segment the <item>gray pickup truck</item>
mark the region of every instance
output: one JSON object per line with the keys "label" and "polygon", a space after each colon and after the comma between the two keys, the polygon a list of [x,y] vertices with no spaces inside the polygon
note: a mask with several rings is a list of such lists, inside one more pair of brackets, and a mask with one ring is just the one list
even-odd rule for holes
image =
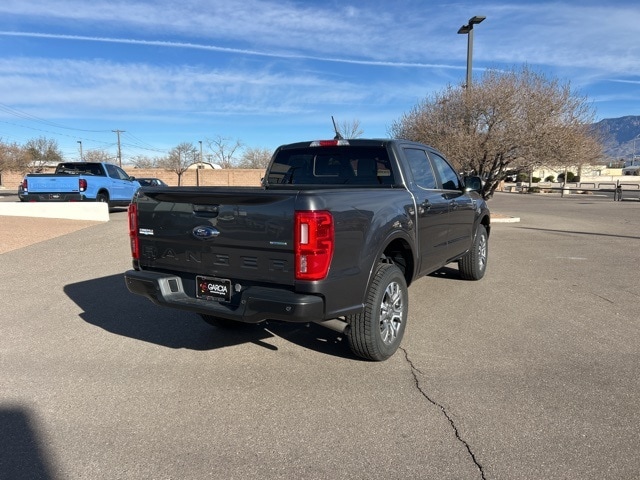
{"label": "gray pickup truck", "polygon": [[129,208],[129,230],[134,268],[124,274],[129,291],[146,297],[157,304],[195,312],[217,327],[274,320],[289,322],[314,322],[344,333],[353,352],[362,358],[379,361],[387,359],[399,348],[408,317],[408,284],[455,261],[463,279],[476,280],[483,278],[487,264],[490,212],[480,194],[481,182],[478,177],[461,178],[438,151],[426,145],[400,140],[351,140],[335,139],[283,145],[276,150],[260,187],[170,187],[140,188]]}

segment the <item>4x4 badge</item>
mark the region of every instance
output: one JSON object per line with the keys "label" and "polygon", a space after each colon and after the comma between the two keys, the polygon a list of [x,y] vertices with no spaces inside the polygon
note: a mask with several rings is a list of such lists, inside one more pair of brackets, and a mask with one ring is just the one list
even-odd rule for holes
{"label": "4x4 badge", "polygon": [[216,237],[221,233],[217,229],[211,226],[198,226],[192,229],[192,235],[196,238],[200,240],[206,240],[211,239]]}

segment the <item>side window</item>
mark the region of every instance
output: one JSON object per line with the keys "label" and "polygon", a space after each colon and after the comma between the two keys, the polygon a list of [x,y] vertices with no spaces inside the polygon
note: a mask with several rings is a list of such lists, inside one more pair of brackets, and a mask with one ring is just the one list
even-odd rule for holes
{"label": "side window", "polygon": [[118,173],[117,175],[116,167],[112,165],[108,164],[104,166],[106,167],[107,172],[108,176],[112,178],[118,178]]}
{"label": "side window", "polygon": [[115,167],[118,178],[122,180],[129,180],[130,177],[129,176],[125,171],[118,167]]}
{"label": "side window", "polygon": [[424,189],[433,189],[437,188],[435,177],[431,164],[424,150],[409,148],[405,148],[404,151],[407,162],[415,182],[418,186]]}
{"label": "side window", "polygon": [[432,152],[429,153],[432,159],[440,177],[442,184],[442,188],[446,190],[460,190],[461,187],[459,178],[457,174],[445,159],[438,155]]}
{"label": "side window", "polygon": [[121,169],[113,165],[109,164],[108,163],[105,167],[107,171],[109,177],[116,179],[124,180],[128,180],[129,176]]}

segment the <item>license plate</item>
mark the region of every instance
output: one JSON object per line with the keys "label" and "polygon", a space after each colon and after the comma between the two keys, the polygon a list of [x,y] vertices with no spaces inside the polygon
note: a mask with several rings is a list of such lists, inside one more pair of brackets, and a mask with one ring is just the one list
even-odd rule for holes
{"label": "license plate", "polygon": [[50,194],[49,197],[52,200],[59,200],[61,198],[61,194]]}
{"label": "license plate", "polygon": [[196,297],[209,299],[218,301],[229,302],[231,298],[231,280],[202,276],[196,276]]}

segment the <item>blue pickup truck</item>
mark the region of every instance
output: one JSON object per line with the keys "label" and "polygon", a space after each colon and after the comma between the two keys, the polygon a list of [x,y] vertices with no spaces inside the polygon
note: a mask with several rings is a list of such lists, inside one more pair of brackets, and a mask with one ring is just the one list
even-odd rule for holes
{"label": "blue pickup truck", "polygon": [[27,174],[22,181],[20,195],[21,201],[52,202],[79,201],[94,201],[108,203],[110,207],[117,206],[126,206],[130,203],[135,192],[140,188],[140,184],[119,167],[110,163],[87,162],[65,162],[58,164],[53,174]]}

